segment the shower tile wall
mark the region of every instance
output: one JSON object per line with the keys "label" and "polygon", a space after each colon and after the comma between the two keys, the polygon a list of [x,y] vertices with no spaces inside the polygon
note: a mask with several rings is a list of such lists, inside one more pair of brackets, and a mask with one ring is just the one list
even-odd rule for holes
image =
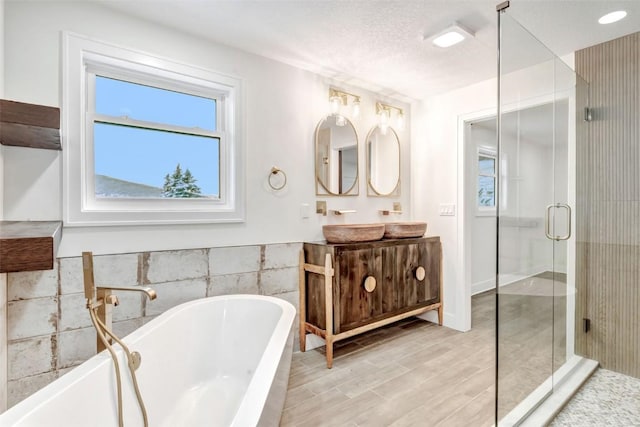
{"label": "shower tile wall", "polygon": [[[148,286],[158,291],[158,298],[150,302],[139,293],[117,292],[121,304],[113,310],[114,330],[120,336],[125,336],[157,315],[178,304],[203,297],[238,293],[272,295],[288,301],[298,307],[298,260],[301,243],[280,244],[107,255],[94,256],[94,272],[97,285]],[[58,259],[53,270],[8,274],[8,405],[12,406],[73,368],[95,354],[95,335],[85,305],[82,278],[82,262],[80,257]]]}
{"label": "shower tile wall", "polygon": [[[575,52],[576,72],[584,77],[590,84],[590,104],[593,120],[577,127],[576,243],[576,290],[576,353],[598,361],[606,369],[640,378],[640,241],[640,32]],[[591,319],[591,331],[585,334],[581,329],[583,317]]]}

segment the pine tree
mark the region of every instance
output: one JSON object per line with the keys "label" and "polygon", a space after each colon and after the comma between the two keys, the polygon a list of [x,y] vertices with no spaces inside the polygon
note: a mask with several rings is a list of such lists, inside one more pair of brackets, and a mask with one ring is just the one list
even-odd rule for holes
{"label": "pine tree", "polygon": [[184,197],[201,197],[201,190],[196,184],[197,180],[194,178],[189,169],[186,170],[183,176],[183,183],[185,187],[184,189],[186,196]]}
{"label": "pine tree", "polygon": [[175,190],[175,186],[171,178],[170,174],[166,174],[164,183],[163,188],[163,197],[171,197]]}
{"label": "pine tree", "polygon": [[195,184],[197,181],[188,169],[183,173],[179,163],[178,163],[174,172],[165,176],[165,181],[163,187],[163,197],[182,198],[190,198],[201,197],[201,189]]}

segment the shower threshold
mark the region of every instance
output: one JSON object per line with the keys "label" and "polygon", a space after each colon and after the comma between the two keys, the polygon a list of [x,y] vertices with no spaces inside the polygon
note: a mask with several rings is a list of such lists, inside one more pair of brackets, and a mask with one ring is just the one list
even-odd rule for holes
{"label": "shower threshold", "polygon": [[[510,427],[514,426],[531,427],[539,427],[548,425],[596,370],[599,362],[575,355],[557,370],[553,377],[551,376],[504,417],[499,423],[499,427]],[[554,385],[554,376],[556,380]]]}

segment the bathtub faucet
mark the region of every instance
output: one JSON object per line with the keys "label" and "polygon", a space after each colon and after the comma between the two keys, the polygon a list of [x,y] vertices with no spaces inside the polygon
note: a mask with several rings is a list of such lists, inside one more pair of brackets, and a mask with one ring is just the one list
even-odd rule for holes
{"label": "bathtub faucet", "polygon": [[[124,286],[109,286],[111,285],[96,286],[94,281],[93,266],[93,257],[91,252],[82,252],[83,263],[84,285],[85,296],[87,300],[87,308],[95,311],[97,317],[110,333],[112,330],[112,309],[120,304],[118,298],[112,291],[127,291],[140,292],[144,294],[151,300],[157,299],[157,295],[155,291],[148,287]],[[104,341],[97,336],[97,352],[100,352],[106,348]],[[107,336],[109,343],[112,341],[111,337]]]}
{"label": "bathtub faucet", "polygon": [[138,351],[130,351],[127,345],[112,332],[112,308],[119,304],[118,297],[111,292],[116,291],[129,291],[142,292],[151,300],[156,299],[156,293],[153,289],[145,287],[99,286],[95,286],[93,264],[93,257],[91,252],[82,252],[84,286],[86,301],[86,306],[97,334],[97,352],[107,349],[112,358],[116,377],[118,423],[119,427],[124,427],[124,423],[122,399],[122,383],[118,359],[111,342],[116,341],[124,350],[134,389],[142,415],[144,426],[148,427],[148,419],[146,409],[139,388],[135,372],[140,366],[142,358]]}
{"label": "bathtub faucet", "polygon": [[[117,296],[111,292],[116,291],[129,291],[140,292],[146,295],[151,300],[156,299],[157,295],[155,291],[148,287],[141,287],[107,286],[96,286],[96,298],[95,303],[92,308],[97,308],[97,313],[98,317],[107,328],[110,331],[112,331],[112,307],[117,307],[119,304],[119,300]],[[105,349],[103,342],[98,337],[97,342],[97,353]],[[108,336],[107,338],[111,343],[111,340]]]}
{"label": "bathtub faucet", "polygon": [[116,295],[112,295],[111,291],[129,291],[140,292],[146,294],[149,300],[153,300],[157,298],[156,291],[148,287],[138,287],[130,286],[132,287],[114,286],[96,286],[97,296],[97,301],[103,301],[107,304],[112,304],[115,306],[119,305],[119,301]]}

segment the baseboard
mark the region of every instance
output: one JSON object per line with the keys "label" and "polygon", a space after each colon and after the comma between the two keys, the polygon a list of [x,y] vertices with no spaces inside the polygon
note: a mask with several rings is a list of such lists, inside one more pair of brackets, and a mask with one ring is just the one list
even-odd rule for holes
{"label": "baseboard", "polygon": [[472,296],[481,293],[485,292],[489,290],[495,289],[495,277],[490,279],[475,283],[474,282],[471,286],[471,294]]}
{"label": "baseboard", "polygon": [[[501,277],[501,282],[500,286],[505,286],[516,282],[525,279],[536,276],[549,270],[549,268],[543,266],[539,266],[523,272],[503,275]],[[494,276],[493,278],[471,284],[471,296],[490,290],[495,289],[496,280]]]}
{"label": "baseboard", "polygon": [[307,351],[312,350],[316,348],[323,347],[326,345],[325,340],[318,336],[314,334],[306,334],[306,338],[305,342],[306,346],[305,350]]}
{"label": "baseboard", "polygon": [[436,310],[432,310],[418,315],[416,317],[421,319],[427,321],[438,324],[438,314]]}

